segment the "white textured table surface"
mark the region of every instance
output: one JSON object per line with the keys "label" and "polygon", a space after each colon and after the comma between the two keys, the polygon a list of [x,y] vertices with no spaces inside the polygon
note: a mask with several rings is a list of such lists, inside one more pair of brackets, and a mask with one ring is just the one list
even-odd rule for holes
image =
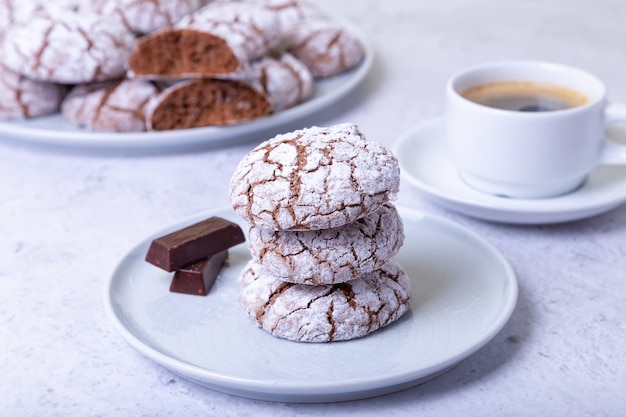
{"label": "white textured table surface", "polygon": [[[507,325],[487,346],[442,376],[409,390],[377,398],[336,404],[290,404],[255,401],[214,392],[190,383],[140,355],[116,332],[103,309],[103,288],[113,268],[134,243],[149,234],[184,217],[227,204],[227,183],[233,168],[254,143],[196,153],[138,157],[65,154],[0,142],[0,416],[197,416],[301,416],[316,415],[401,416],[408,415],[435,416],[475,415],[617,416],[626,414],[626,205],[596,217],[560,225],[515,226],[483,222],[437,207],[404,183],[397,203],[450,219],[476,231],[504,253],[517,273],[520,287],[518,305]],[[398,136],[413,126],[442,114],[444,84],[449,75],[462,67],[494,59],[537,58],[572,64],[592,71],[608,83],[612,101],[626,101],[626,3],[621,0],[528,1],[524,0],[370,0],[366,1],[324,0],[328,7],[358,24],[373,39],[377,60],[364,86],[333,108],[302,122],[306,125],[357,122],[368,138],[392,146]]]}

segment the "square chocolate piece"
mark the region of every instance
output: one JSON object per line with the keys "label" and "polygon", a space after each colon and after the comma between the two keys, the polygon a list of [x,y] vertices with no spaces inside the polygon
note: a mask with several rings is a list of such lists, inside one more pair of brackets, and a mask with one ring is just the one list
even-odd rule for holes
{"label": "square chocolate piece", "polygon": [[146,261],[169,272],[175,271],[181,268],[202,260],[245,241],[244,233],[237,224],[219,217],[212,217],[153,240],[146,256]]}
{"label": "square chocolate piece", "polygon": [[202,260],[177,270],[174,275],[170,285],[170,291],[173,292],[197,295],[207,295],[210,289],[216,280],[228,255],[228,251],[225,250]]}

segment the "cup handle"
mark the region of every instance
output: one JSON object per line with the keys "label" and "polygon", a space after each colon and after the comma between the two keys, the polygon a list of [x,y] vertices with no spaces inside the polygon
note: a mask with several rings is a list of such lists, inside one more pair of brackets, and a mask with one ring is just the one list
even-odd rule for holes
{"label": "cup handle", "polygon": [[[602,163],[611,165],[626,164],[626,145],[620,144],[607,138],[605,138],[601,159]],[[626,104],[622,103],[614,103],[608,105],[605,111],[605,119],[606,127],[614,123],[621,122],[626,123]]]}

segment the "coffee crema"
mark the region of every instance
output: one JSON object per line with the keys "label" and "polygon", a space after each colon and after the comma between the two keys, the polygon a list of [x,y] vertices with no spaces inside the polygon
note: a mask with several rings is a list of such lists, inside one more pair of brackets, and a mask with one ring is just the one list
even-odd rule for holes
{"label": "coffee crema", "polygon": [[590,102],[588,97],[574,90],[554,84],[547,83],[516,81],[503,81],[484,84],[469,88],[461,93],[463,97],[478,104],[503,110],[526,112],[540,112],[564,110],[582,106]]}

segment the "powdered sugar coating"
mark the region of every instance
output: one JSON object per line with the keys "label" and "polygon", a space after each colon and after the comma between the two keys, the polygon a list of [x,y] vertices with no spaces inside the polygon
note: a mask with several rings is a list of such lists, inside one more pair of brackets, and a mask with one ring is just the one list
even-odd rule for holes
{"label": "powdered sugar coating", "polygon": [[122,20],[130,30],[139,35],[146,34],[161,28],[171,27],[179,20],[183,17],[195,11],[203,5],[203,0],[109,0],[103,8],[102,13],[108,16],[115,16]]}
{"label": "powdered sugar coating", "polygon": [[311,96],[314,90],[313,77],[311,73],[305,65],[290,54],[283,53],[277,56],[266,56],[252,63],[250,67],[244,75],[253,88],[263,92],[271,103],[273,111],[280,111],[291,107],[303,101]]}
{"label": "powdered sugar coating", "polygon": [[320,20],[307,20],[291,28],[286,34],[286,50],[303,62],[311,71],[316,78],[332,76],[348,70],[354,67],[363,59],[364,53],[363,47],[359,40],[341,25],[330,21]]}
{"label": "powdered sugar coating", "polygon": [[399,169],[398,162],[394,155],[380,143],[365,140],[355,124],[346,123],[327,127],[313,127],[279,135],[260,144],[240,161],[230,181],[229,197],[233,208],[246,221],[259,227],[274,230],[315,230],[343,226],[379,209],[382,205],[395,198],[399,188]]}
{"label": "powdered sugar coating", "polygon": [[79,13],[66,10],[62,13],[38,13],[27,21],[16,23],[7,31],[4,43],[2,62],[15,71],[28,77],[42,81],[73,84],[113,79],[122,76],[125,71],[125,65],[135,42],[133,34],[115,19],[108,19],[95,13]]}
{"label": "powdered sugar coating", "polygon": [[85,126],[89,129],[99,131],[130,132],[146,131],[145,114],[145,109],[148,102],[159,94],[159,89],[150,82],[138,80],[121,80],[121,81],[79,85],[73,88],[63,102],[62,107],[62,113],[69,120],[79,125]]}
{"label": "powdered sugar coating", "polygon": [[398,252],[404,241],[404,237],[402,221],[395,207],[388,202],[378,210],[356,221],[337,228],[311,231],[273,231],[252,226],[249,231],[248,245],[252,255],[268,272],[284,281],[311,285],[334,284],[348,281],[379,268]]}
{"label": "powdered sugar coating", "polygon": [[280,22],[280,25],[283,30],[287,30],[293,26],[305,20],[320,19],[327,19],[328,17],[324,11],[319,8],[316,4],[305,0],[255,0],[260,4],[276,13]]}
{"label": "powdered sugar coating", "polygon": [[23,119],[46,115],[58,111],[61,102],[67,91],[66,87],[61,85],[33,80],[16,73],[0,63],[0,119]]}
{"label": "powdered sugar coating", "polygon": [[108,0],[30,0],[26,1],[22,0],[0,0],[0,34],[11,25],[16,23],[19,24],[29,21],[35,14],[52,14],[61,15],[68,12],[100,13],[103,3]]}
{"label": "powdered sugar coating", "polygon": [[16,22],[23,20],[37,12],[42,7],[37,3],[33,1],[24,2],[26,1],[8,0],[0,0],[0,42],[2,41],[6,30]]}
{"label": "powdered sugar coating", "polygon": [[275,336],[295,341],[308,342],[324,342],[346,340],[362,337],[391,323],[401,317],[410,307],[411,287],[409,278],[396,261],[392,260],[388,262],[380,269],[345,283],[330,285],[310,285],[287,283],[271,275],[252,259],[244,269],[239,279],[241,285],[240,300],[245,309],[246,314],[260,327]]}
{"label": "powdered sugar coating", "polygon": [[280,25],[277,14],[268,9],[255,4],[245,3],[219,3],[217,4],[209,4],[191,14],[184,17],[174,26],[178,29],[191,29],[209,33],[225,40],[241,63],[249,62],[264,55],[270,50],[278,45],[280,41]]}

